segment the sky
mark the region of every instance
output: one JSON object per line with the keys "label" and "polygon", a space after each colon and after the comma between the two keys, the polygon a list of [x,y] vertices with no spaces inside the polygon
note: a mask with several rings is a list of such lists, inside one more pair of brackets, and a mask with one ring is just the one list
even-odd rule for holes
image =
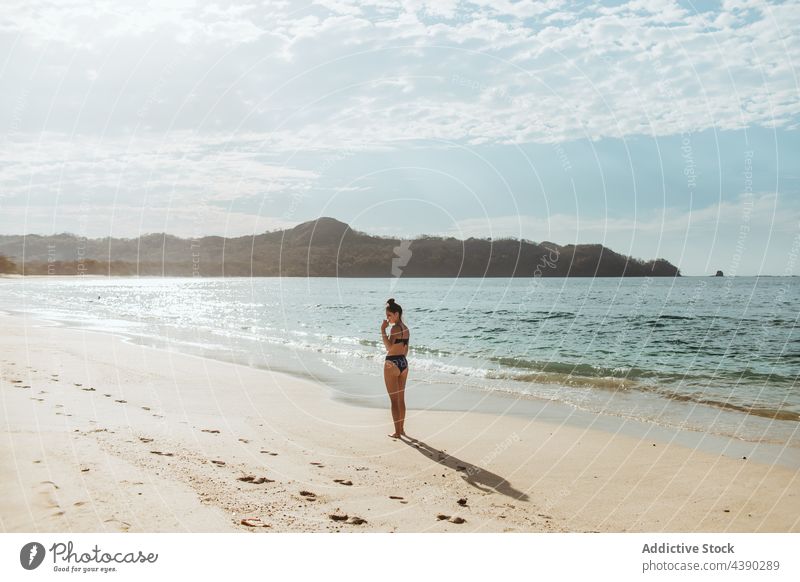
{"label": "sky", "polygon": [[332,216],[362,231],[383,236],[511,237],[562,244],[601,243],[618,252],[645,259],[666,258],[685,274],[800,275],[800,95],[796,64],[800,62],[800,2],[639,0],[603,3],[562,1],[458,0],[170,1],[4,0],[0,18],[0,234],[47,234],[70,232],[90,238],[164,232],[186,237],[251,235],[292,226],[322,216]]}

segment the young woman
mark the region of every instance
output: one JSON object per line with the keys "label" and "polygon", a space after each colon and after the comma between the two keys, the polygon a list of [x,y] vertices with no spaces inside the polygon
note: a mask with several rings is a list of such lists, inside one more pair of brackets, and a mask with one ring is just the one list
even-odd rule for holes
{"label": "young woman", "polygon": [[[409,330],[402,321],[402,307],[395,302],[393,297],[387,301],[386,312],[386,318],[381,325],[381,336],[387,351],[384,364],[384,379],[391,402],[391,409],[395,430],[393,434],[387,435],[393,438],[399,438],[406,435],[404,431],[405,409],[404,393],[408,371],[408,364],[406,357],[408,350]],[[391,332],[387,337],[386,330],[390,324],[394,325]]]}

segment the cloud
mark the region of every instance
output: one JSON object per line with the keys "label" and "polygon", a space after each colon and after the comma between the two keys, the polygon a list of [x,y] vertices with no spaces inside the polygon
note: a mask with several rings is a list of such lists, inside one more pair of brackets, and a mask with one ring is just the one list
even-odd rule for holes
{"label": "cloud", "polygon": [[[800,206],[796,201],[770,193],[742,193],[734,200],[726,200],[701,208],[682,209],[671,207],[647,211],[636,217],[599,217],[576,214],[555,213],[547,216],[516,215],[460,220],[454,223],[447,234],[458,237],[522,238],[539,242],[546,240],[562,245],[602,243],[615,251],[645,259],[666,258],[681,268],[685,275],[701,275],[720,268],[731,275],[737,273],[743,275],[783,273],[795,238],[800,237]],[[800,273],[799,266],[792,263],[795,274]]]}
{"label": "cloud", "polygon": [[212,235],[233,237],[260,234],[268,230],[292,228],[298,221],[248,212],[242,212],[200,203],[189,205],[174,203],[167,198],[155,203],[148,201],[138,204],[118,204],[113,206],[61,205],[45,204],[5,209],[0,217],[0,232],[18,234],[27,231],[26,226],[46,223],[49,228],[41,232],[56,233],[67,232],[90,238],[110,236],[131,238],[141,235],[156,232],[165,232],[186,238]]}
{"label": "cloud", "polygon": [[[4,5],[0,30],[18,34],[24,47],[66,45],[66,51],[46,53],[43,74],[59,92],[40,105],[54,106],[65,127],[75,123],[71,97],[85,97],[87,74],[72,81],[69,58],[91,60],[89,80],[118,102],[111,128],[135,123],[133,101],[141,101],[141,91],[129,89],[155,85],[163,63],[142,61],[127,84],[96,64],[98,56],[123,61],[128,50],[162,60],[170,41],[191,47],[180,66],[159,83],[164,115],[149,114],[147,128],[157,132],[177,123],[184,130],[215,108],[219,127],[230,130],[277,131],[290,135],[323,125],[336,129],[316,138],[317,145],[329,148],[367,133],[374,144],[411,139],[444,139],[496,143],[546,142],[637,135],[668,135],[690,130],[795,126],[800,112],[794,63],[800,61],[800,40],[791,32],[800,26],[800,12],[793,3],[728,3],[719,11],[698,12],[668,0],[637,0],[614,6],[577,6],[560,2],[409,2],[323,0],[312,3],[267,3],[262,7],[213,2],[167,2],[145,12],[137,3],[100,5],[77,0],[64,4],[32,0]],[[409,100],[396,108],[398,94],[389,87],[377,93],[369,81],[389,77],[424,80],[402,88]],[[175,118],[175,112],[198,83],[202,88],[200,103]],[[41,55],[34,50],[13,56],[12,65],[29,70]],[[343,123],[340,112],[358,105],[364,117],[355,123]],[[498,108],[484,93],[504,90],[510,101]],[[263,112],[288,106],[296,113],[290,120]],[[546,116],[554,129],[543,133],[540,125],[526,120]],[[479,89],[451,81],[456,78],[474,80]],[[232,107],[233,93],[251,107]],[[77,56],[69,57],[69,48],[80,49]],[[279,144],[294,143],[282,134]]]}
{"label": "cloud", "polygon": [[[796,63],[800,61],[800,13],[795,2],[725,1],[711,10],[669,0],[636,0],[608,5],[554,1],[344,0],[236,2],[225,0],[169,0],[145,6],[137,2],[98,3],[87,0],[6,0],[0,13],[0,46],[7,57],[0,81],[0,188],[3,213],[25,206],[42,210],[47,197],[65,218],[85,196],[129,214],[137,208],[171,208],[173,218],[198,201],[207,205],[205,224],[220,224],[221,211],[247,229],[280,206],[260,207],[256,200],[304,200],[318,192],[320,208],[330,192],[346,192],[354,178],[372,171],[361,158],[351,160],[350,175],[327,172],[318,158],[344,152],[397,152],[427,147],[429,165],[436,168],[442,148],[467,148],[481,155],[482,148],[527,144],[571,144],[644,135],[657,137],[762,127],[784,132],[800,127]],[[617,236],[623,250],[633,232],[648,252],[660,249],[654,231],[679,240],[685,224],[690,233],[713,227],[713,217],[700,210],[650,208],[634,222],[618,213],[605,220],[587,216],[524,217],[533,233],[549,227],[565,241],[578,236]],[[597,164],[591,153],[569,160],[576,171]],[[733,225],[723,200],[715,211]],[[49,229],[49,217],[36,223],[39,230]]]}
{"label": "cloud", "polygon": [[222,136],[206,140],[192,134],[172,135],[170,140],[141,139],[136,140],[88,139],[65,141],[58,135],[43,134],[38,142],[6,142],[0,149],[3,170],[0,174],[0,188],[4,192],[2,207],[30,205],[31,199],[54,199],[54,204],[86,197],[96,206],[124,204],[127,199],[138,200],[145,194],[168,195],[174,202],[192,204],[231,201],[246,197],[268,197],[275,194],[300,192],[309,188],[318,178],[318,172],[269,161],[265,153],[248,141],[225,140]]}

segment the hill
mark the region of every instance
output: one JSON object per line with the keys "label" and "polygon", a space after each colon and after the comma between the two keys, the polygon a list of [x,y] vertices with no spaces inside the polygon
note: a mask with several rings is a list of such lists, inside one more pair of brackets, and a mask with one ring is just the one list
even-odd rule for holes
{"label": "hill", "polygon": [[566,245],[511,239],[457,239],[452,237],[426,236],[403,240],[376,236],[354,230],[347,224],[330,217],[322,217],[287,229],[250,236],[227,238],[215,236],[187,239],[165,234],[148,234],[135,238],[112,238],[88,239],[67,233],[49,236],[31,235],[0,235],[0,271],[34,274],[73,274],[204,276],[436,277],[631,276],[680,276],[680,270],[662,258],[647,261],[619,254],[599,244]]}

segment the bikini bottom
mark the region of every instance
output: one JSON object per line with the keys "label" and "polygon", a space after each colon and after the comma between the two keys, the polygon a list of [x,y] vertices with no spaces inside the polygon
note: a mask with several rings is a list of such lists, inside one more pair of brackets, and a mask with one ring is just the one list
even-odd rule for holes
{"label": "bikini bottom", "polygon": [[385,358],[386,361],[392,361],[399,369],[401,373],[408,367],[408,363],[405,355],[387,355]]}

